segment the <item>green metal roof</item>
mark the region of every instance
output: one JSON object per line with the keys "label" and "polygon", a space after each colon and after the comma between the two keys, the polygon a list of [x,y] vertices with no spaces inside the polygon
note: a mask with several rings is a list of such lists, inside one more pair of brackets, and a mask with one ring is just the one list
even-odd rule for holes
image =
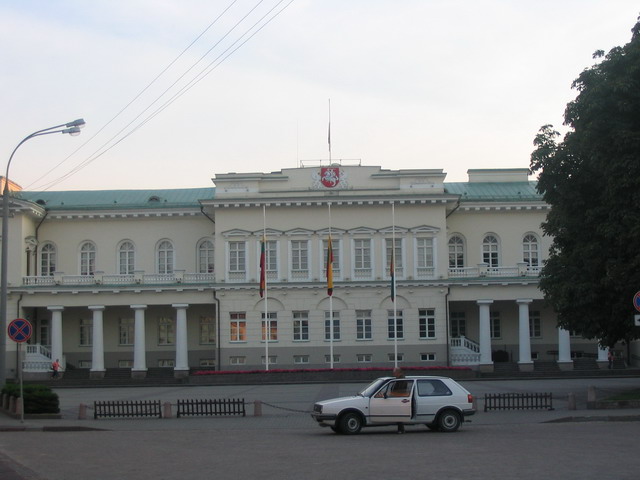
{"label": "green metal roof", "polygon": [[445,183],[445,189],[446,193],[453,194],[461,196],[461,201],[542,201],[542,195],[539,194],[536,189],[537,182],[532,181],[526,182],[497,182]]}
{"label": "green metal roof", "polygon": [[[200,200],[214,200],[216,188],[212,187],[206,188],[168,189],[126,190],[48,191],[24,191],[16,192],[16,196],[24,200],[39,204],[50,210],[71,210],[94,209],[123,208],[175,208],[198,207]],[[536,192],[536,181],[524,182],[472,182],[444,183],[445,193],[461,196],[461,201],[517,201],[542,201],[542,196]]]}
{"label": "green metal roof", "polygon": [[199,206],[199,200],[208,200],[214,198],[215,188],[174,189],[126,190],[65,191],[20,191],[15,195],[19,198],[39,204],[48,209],[57,210],[78,209],[113,208],[162,208],[195,207]]}

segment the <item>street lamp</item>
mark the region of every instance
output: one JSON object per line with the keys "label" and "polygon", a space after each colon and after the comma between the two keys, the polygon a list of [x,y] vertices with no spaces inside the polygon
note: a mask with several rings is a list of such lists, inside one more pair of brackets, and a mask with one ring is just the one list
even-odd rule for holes
{"label": "street lamp", "polygon": [[68,123],[58,125],[34,132],[26,137],[16,146],[11,155],[7,164],[2,197],[2,237],[1,260],[0,283],[0,388],[2,388],[6,382],[6,343],[7,313],[8,281],[8,234],[9,212],[9,169],[14,155],[19,147],[27,141],[35,137],[45,135],[57,133],[68,134],[74,136],[80,134],[80,129],[86,124],[82,118]]}

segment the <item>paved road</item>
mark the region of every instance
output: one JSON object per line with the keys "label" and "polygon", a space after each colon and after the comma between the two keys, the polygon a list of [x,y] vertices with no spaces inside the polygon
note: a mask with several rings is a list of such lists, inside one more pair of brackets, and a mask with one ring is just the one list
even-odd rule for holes
{"label": "paved road", "polygon": [[[553,392],[556,409],[552,411],[480,412],[456,434],[432,433],[424,427],[408,427],[406,435],[397,435],[394,428],[370,429],[355,437],[337,435],[314,424],[306,411],[315,400],[354,392],[363,385],[356,384],[90,389],[59,389],[65,419],[54,421],[25,421],[26,431],[0,431],[0,476],[1,480],[150,479],[236,479],[240,478],[285,479],[384,478],[388,477],[453,479],[502,477],[523,479],[636,479],[640,470],[637,440],[640,433],[640,421],[600,421],[622,419],[613,415],[640,417],[640,411],[603,412],[584,409],[579,399],[578,410],[568,411],[562,396],[571,391],[586,402],[586,387],[593,384],[603,394],[640,386],[640,379],[465,382],[465,386],[478,396],[507,391]],[[77,420],[77,404],[110,399],[158,399],[165,401],[197,397],[205,398],[242,397],[248,402],[260,400],[266,403],[263,416],[234,417],[216,418],[120,420]],[[20,421],[0,418],[0,427],[19,427]],[[571,417],[594,421],[544,423]],[[69,427],[77,431],[47,431],[57,426]]]}

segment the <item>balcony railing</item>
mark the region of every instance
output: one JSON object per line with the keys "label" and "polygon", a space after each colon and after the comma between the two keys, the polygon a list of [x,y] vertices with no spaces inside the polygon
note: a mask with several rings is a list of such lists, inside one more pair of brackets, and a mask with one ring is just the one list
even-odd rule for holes
{"label": "balcony railing", "polygon": [[145,274],[142,272],[137,272],[133,274],[105,274],[98,272],[93,275],[66,275],[61,272],[57,272],[52,276],[27,276],[23,277],[23,286],[49,287],[57,285],[70,286],[89,286],[93,285],[122,286],[141,284],[146,285],[150,285],[173,284],[177,283],[196,284],[211,283],[215,281],[215,275],[212,273],[185,273],[182,271],[175,271],[174,273],[162,274]]}
{"label": "balcony railing", "polygon": [[[172,273],[162,274],[146,274],[142,271],[137,271],[132,274],[106,274],[102,272],[96,272],[92,275],[66,275],[62,272],[56,272],[51,276],[23,276],[21,285],[32,287],[73,286],[88,286],[98,285],[111,286],[144,285],[183,284],[207,284],[216,282],[215,273],[187,273],[183,271],[177,270]],[[484,264],[471,267],[448,268],[448,279],[502,278],[538,277],[542,267],[520,263],[516,266],[510,266],[490,267]],[[310,270],[290,271],[290,278],[279,278],[276,271],[267,271],[267,279],[271,282],[301,282],[312,281]],[[416,280],[426,280],[436,278],[438,273],[432,266],[428,268],[419,268],[416,272]],[[372,280],[373,271],[369,268],[353,270],[353,281]],[[235,283],[243,283],[247,282],[246,272],[229,272],[226,279],[217,280]],[[399,269],[395,272],[398,281],[406,280],[403,270]],[[340,270],[334,270],[334,280],[340,281],[342,279]],[[389,279],[388,273],[383,277],[385,281]]]}

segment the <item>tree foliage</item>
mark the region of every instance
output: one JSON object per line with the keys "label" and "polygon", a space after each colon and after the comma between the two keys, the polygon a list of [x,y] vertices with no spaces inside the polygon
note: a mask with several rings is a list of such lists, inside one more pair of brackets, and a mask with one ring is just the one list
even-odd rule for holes
{"label": "tree foliage", "polygon": [[632,40],[622,47],[613,48],[608,54],[598,50],[594,55],[598,63],[584,70],[572,84],[579,95],[565,107],[564,122],[570,129],[560,142],[559,133],[550,125],[542,126],[534,141],[535,149],[531,157],[531,171],[538,173],[538,190],[551,208],[542,230],[553,239],[549,257],[541,271],[540,288],[557,313],[559,325],[591,339],[598,339],[602,346],[612,346],[618,341],[639,338],[640,332],[633,325],[633,296],[640,288],[640,18],[632,30]]}

